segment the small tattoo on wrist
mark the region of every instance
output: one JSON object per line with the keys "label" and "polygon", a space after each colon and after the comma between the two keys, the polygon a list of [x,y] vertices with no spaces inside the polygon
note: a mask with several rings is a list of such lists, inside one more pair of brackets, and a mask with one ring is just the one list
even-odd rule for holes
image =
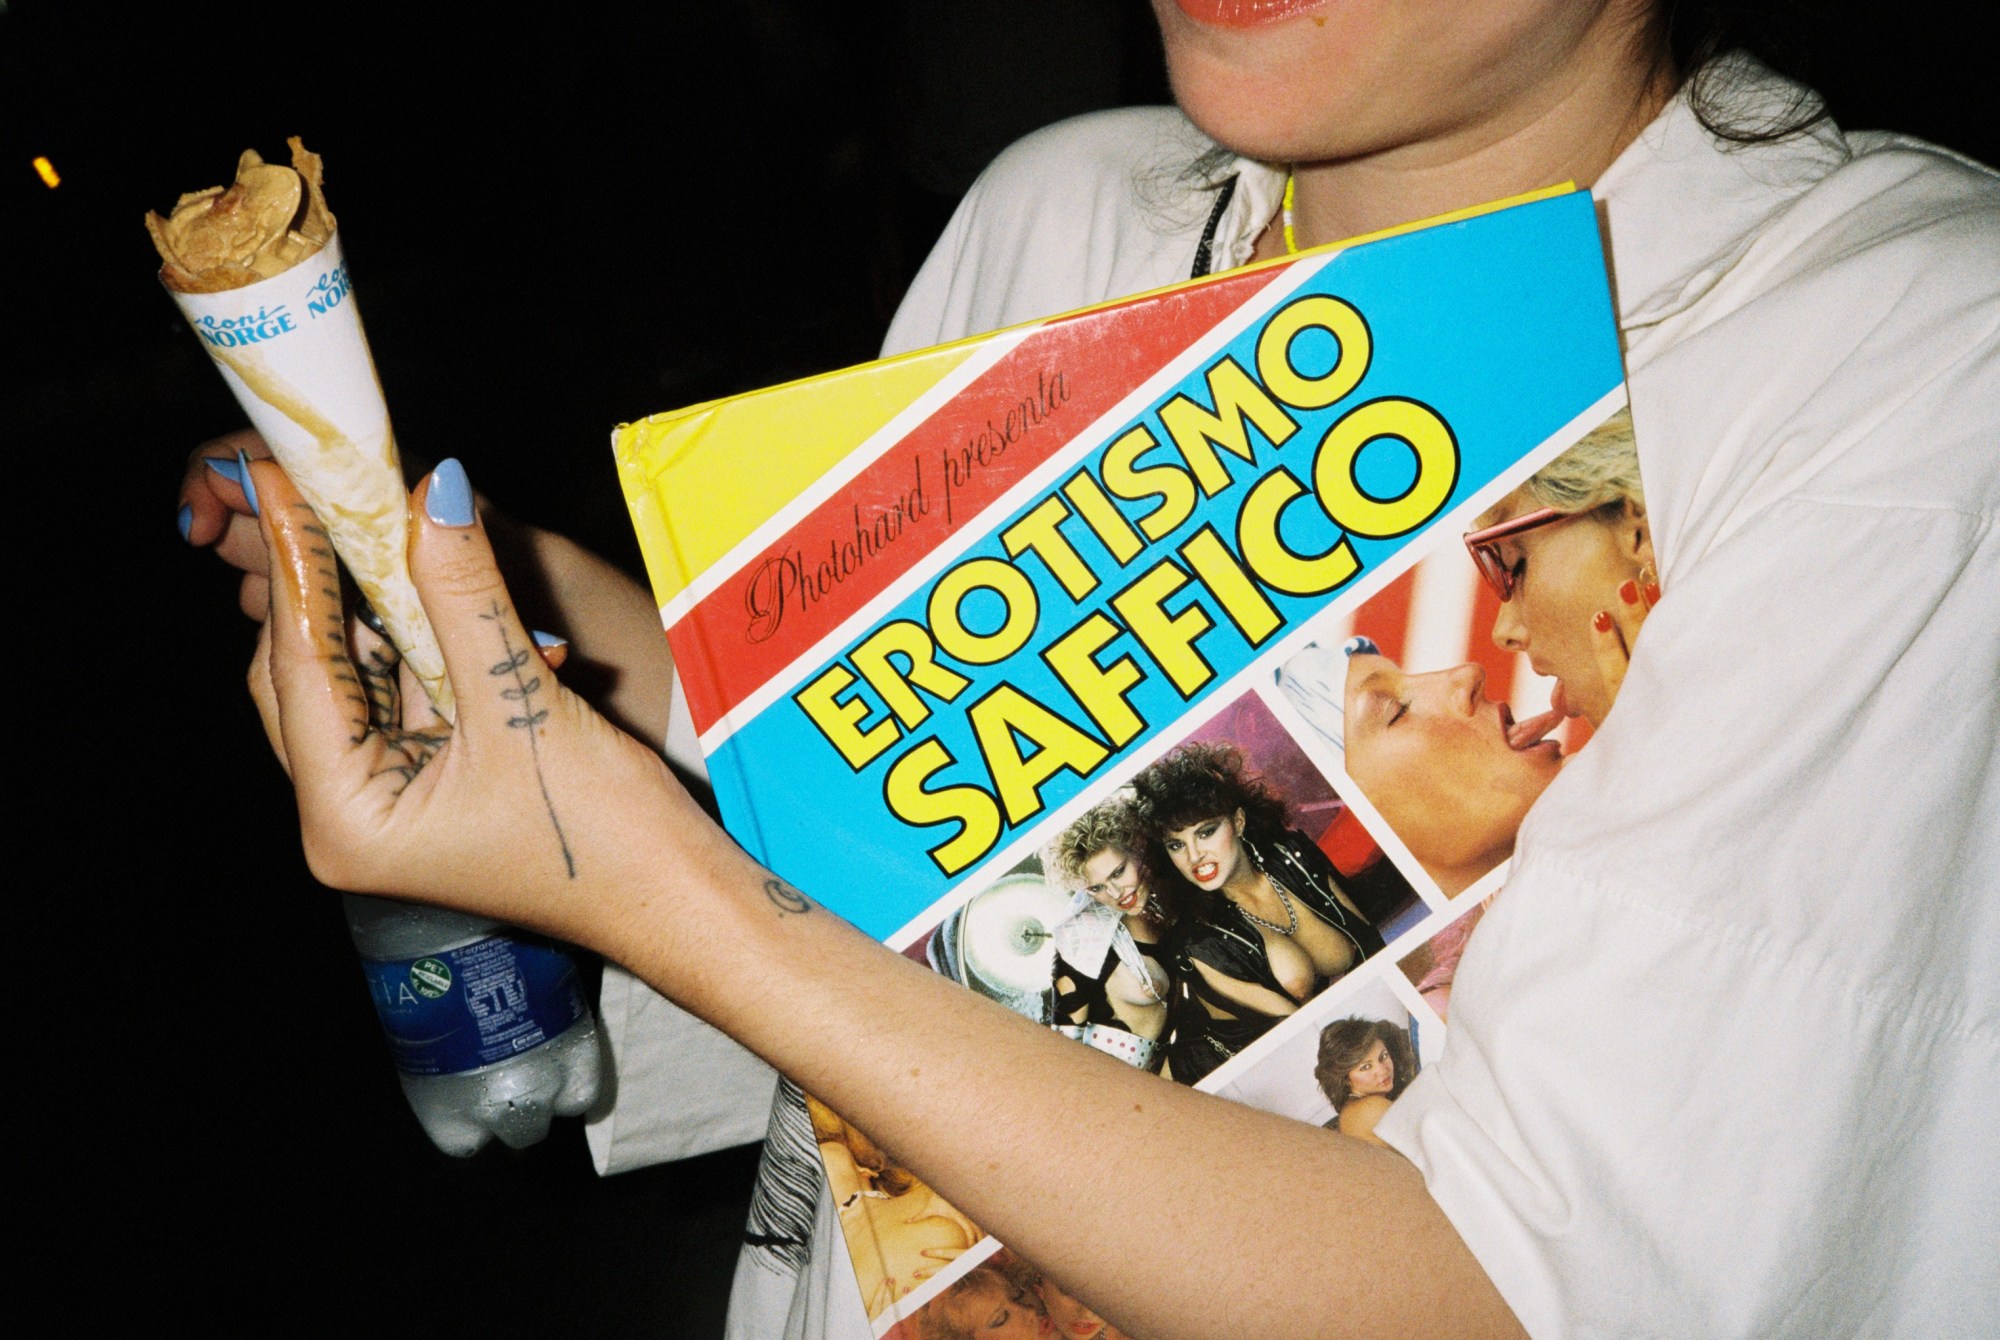
{"label": "small tattoo on wrist", "polygon": [[768,900],[784,915],[806,914],[812,910],[813,905],[806,897],[783,881],[773,877],[765,879],[764,888]]}

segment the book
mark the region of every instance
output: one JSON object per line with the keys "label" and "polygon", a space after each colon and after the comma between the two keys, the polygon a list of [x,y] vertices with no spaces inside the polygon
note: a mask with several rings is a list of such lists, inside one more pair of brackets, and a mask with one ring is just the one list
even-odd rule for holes
{"label": "book", "polygon": [[[1529,790],[1585,738],[1518,654],[1493,643],[1501,601],[1461,537],[1535,472],[1587,436],[1630,436],[1619,341],[1594,209],[1587,192],[1556,188],[1371,237],[619,427],[613,441],[625,493],[725,826],[758,860],[870,934],[1041,1022],[1167,1077],[1364,1138],[1387,1091],[1356,1095],[1314,1079],[1323,1038],[1350,1035],[1404,1084],[1441,1043],[1457,952],[1504,875],[1509,816],[1456,810],[1448,794],[1411,814],[1355,704],[1398,699],[1379,684],[1451,684]],[[875,1334],[914,1335],[917,1314],[985,1280],[1063,1316],[1078,1305],[817,1103],[812,1120]],[[1211,824],[1148,839],[1143,861],[1080,892],[1105,871],[1056,852],[1074,824],[1159,801],[1173,768],[1198,764],[1263,798],[1237,811],[1219,857]],[[1279,1006],[1242,1008],[1211,989],[1230,952],[1256,963]],[[1267,877],[1256,904],[1225,893],[1246,858]],[[1506,830],[1490,849],[1436,841],[1435,820],[1456,834]]]}

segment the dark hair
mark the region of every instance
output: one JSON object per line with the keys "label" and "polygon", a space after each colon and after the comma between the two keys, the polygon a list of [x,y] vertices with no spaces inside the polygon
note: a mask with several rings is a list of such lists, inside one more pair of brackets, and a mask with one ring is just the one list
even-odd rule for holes
{"label": "dark hair", "polygon": [[1337,1112],[1353,1097],[1348,1086],[1349,1073],[1363,1062],[1378,1041],[1387,1046],[1394,1068],[1394,1082],[1388,1098],[1398,1098],[1417,1073],[1417,1061],[1407,1029],[1384,1020],[1353,1017],[1329,1023],[1321,1032],[1314,1075],[1321,1089]]}
{"label": "dark hair", "polygon": [[1286,804],[1254,773],[1247,770],[1242,751],[1232,745],[1192,742],[1179,746],[1140,772],[1133,780],[1135,808],[1144,824],[1156,836],[1219,816],[1232,816],[1239,808],[1245,812],[1245,836],[1271,837],[1288,827]]}
{"label": "dark hair", "polygon": [[[1655,42],[1656,59],[1668,62],[1685,85],[1683,93],[1700,124],[1719,140],[1742,145],[1768,143],[1803,132],[1827,117],[1825,104],[1806,86],[1811,70],[1802,0],[1658,0],[1647,40]],[[1770,68],[1798,82],[1793,95],[1779,102],[1764,102],[1749,110],[1731,110],[1733,83],[1739,76],[1720,58],[1733,51],[1744,51]]]}

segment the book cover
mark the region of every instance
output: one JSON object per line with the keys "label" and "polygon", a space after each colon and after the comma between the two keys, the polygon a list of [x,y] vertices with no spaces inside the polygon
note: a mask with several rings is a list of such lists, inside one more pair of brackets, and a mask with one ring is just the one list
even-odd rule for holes
{"label": "book cover", "polygon": [[[614,439],[621,478],[725,824],[755,857],[873,936],[1044,1024],[1164,1076],[1361,1137],[1441,1041],[1457,952],[1500,881],[1518,817],[1476,788],[1411,783],[1494,772],[1525,809],[1585,732],[1493,632],[1502,603],[1461,538],[1527,478],[1587,435],[1630,438],[1618,337],[1591,197],[1563,189],[620,427]],[[1044,1309],[1077,1336],[1112,1332],[817,1103],[812,1123],[875,1333],[916,1334],[911,1317],[988,1293]],[[1464,750],[1417,730],[1431,700],[1451,704]],[[1204,776],[1231,809],[1191,818],[1183,795]]]}

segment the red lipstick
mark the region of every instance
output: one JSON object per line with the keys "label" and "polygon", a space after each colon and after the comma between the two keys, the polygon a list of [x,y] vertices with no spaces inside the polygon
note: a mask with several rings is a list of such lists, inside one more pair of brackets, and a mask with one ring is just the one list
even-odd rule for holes
{"label": "red lipstick", "polygon": [[1228,28],[1253,28],[1286,20],[1325,5],[1329,0],[1175,0],[1177,7],[1189,18],[1199,23]]}

